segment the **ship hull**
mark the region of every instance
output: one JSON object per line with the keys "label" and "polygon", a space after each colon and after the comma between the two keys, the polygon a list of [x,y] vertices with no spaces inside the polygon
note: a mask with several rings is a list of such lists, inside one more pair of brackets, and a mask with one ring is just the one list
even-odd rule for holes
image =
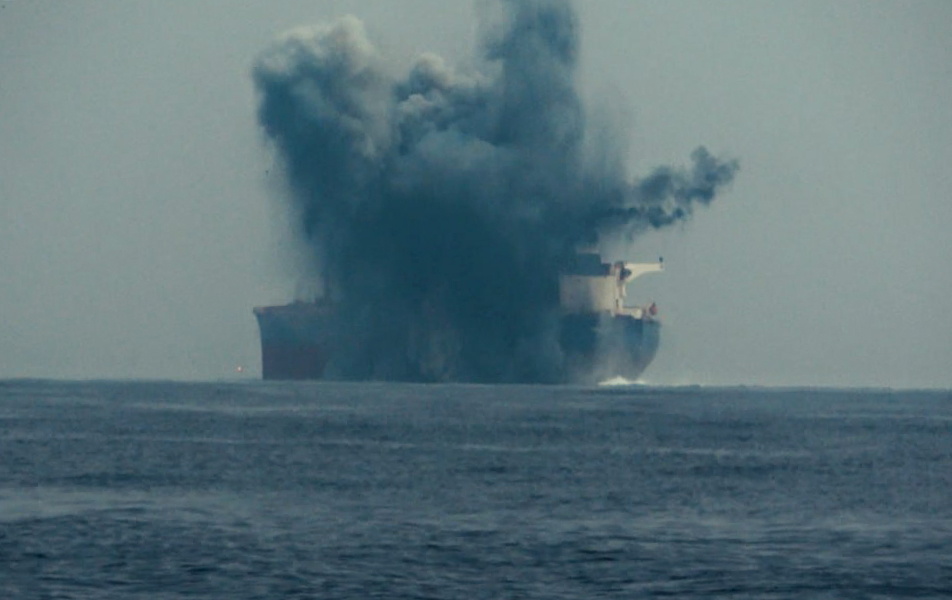
{"label": "ship hull", "polygon": [[311,303],[296,303],[282,306],[259,307],[254,310],[260,333],[263,380],[306,380],[323,378],[328,361],[331,344],[328,334],[331,323],[328,308]]}
{"label": "ship hull", "polygon": [[[638,318],[627,315],[589,314],[564,314],[560,321],[559,343],[564,362],[559,383],[594,383],[615,377],[636,380],[656,355],[660,339],[660,322],[647,318]],[[261,336],[262,374],[265,380],[305,380],[325,378],[335,344],[331,314],[327,307],[311,303],[295,303],[284,306],[259,307],[255,309]]]}
{"label": "ship hull", "polygon": [[570,382],[583,383],[596,383],[617,377],[633,381],[641,375],[654,358],[660,345],[660,322],[652,319],[635,317],[628,315],[583,314],[564,315],[561,321],[560,342],[565,362],[566,379]]}

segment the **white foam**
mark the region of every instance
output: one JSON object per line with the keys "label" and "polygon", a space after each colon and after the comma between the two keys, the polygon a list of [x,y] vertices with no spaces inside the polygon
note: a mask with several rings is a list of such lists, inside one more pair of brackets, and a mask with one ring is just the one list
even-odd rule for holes
{"label": "white foam", "polygon": [[616,376],[605,380],[598,383],[599,386],[611,386],[634,385],[638,385],[642,383],[640,380],[630,380],[626,378],[620,376]]}

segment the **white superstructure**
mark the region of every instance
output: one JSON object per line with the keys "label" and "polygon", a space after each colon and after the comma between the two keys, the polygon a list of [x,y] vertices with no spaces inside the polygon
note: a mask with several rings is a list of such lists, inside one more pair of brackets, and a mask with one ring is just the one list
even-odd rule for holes
{"label": "white superstructure", "polygon": [[607,313],[611,315],[625,315],[643,319],[646,313],[652,314],[653,303],[650,307],[629,307],[625,305],[626,285],[635,278],[647,273],[663,271],[663,262],[659,259],[658,263],[632,263],[619,261],[611,264],[602,262],[598,254],[586,253],[577,255],[577,261],[574,269],[560,276],[560,306],[566,313]]}

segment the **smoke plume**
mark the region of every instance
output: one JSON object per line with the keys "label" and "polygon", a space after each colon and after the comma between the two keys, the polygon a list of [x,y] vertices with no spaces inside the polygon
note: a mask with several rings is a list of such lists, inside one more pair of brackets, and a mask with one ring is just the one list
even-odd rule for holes
{"label": "smoke plume", "polygon": [[350,16],[324,27],[294,30],[260,55],[252,72],[260,96],[259,121],[281,154],[303,234],[319,268],[314,273],[338,308],[334,350],[329,377],[483,381],[551,381],[559,379],[561,354],[557,342],[558,274],[580,245],[674,223],[689,217],[697,204],[707,204],[735,176],[737,162],[719,160],[702,147],[695,149],[688,168],[662,167],[636,181],[625,174],[625,157],[610,140],[595,139],[576,89],[575,71],[579,50],[579,24],[570,3],[558,0],[502,0],[500,20],[483,33],[481,72],[457,72],[436,55],[422,55],[403,78],[391,76],[358,20]]}

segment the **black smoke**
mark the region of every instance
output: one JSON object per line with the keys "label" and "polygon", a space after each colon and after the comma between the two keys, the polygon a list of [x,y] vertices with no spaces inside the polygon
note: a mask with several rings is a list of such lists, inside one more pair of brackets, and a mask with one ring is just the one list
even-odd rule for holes
{"label": "black smoke", "polygon": [[482,72],[464,73],[451,69],[437,56],[423,55],[402,79],[389,74],[358,20],[350,16],[328,26],[288,33],[258,58],[253,77],[260,96],[259,121],[281,154],[305,239],[321,269],[316,273],[337,307],[336,345],[328,375],[346,378],[489,381],[553,381],[559,379],[561,354],[557,342],[558,273],[579,246],[689,218],[696,203],[707,204],[735,176],[737,162],[718,160],[702,147],[694,150],[689,168],[661,167],[638,181],[625,175],[625,157],[609,139],[595,139],[576,89],[575,72],[579,50],[579,24],[568,1],[502,0],[499,4],[501,19],[482,35]]}

